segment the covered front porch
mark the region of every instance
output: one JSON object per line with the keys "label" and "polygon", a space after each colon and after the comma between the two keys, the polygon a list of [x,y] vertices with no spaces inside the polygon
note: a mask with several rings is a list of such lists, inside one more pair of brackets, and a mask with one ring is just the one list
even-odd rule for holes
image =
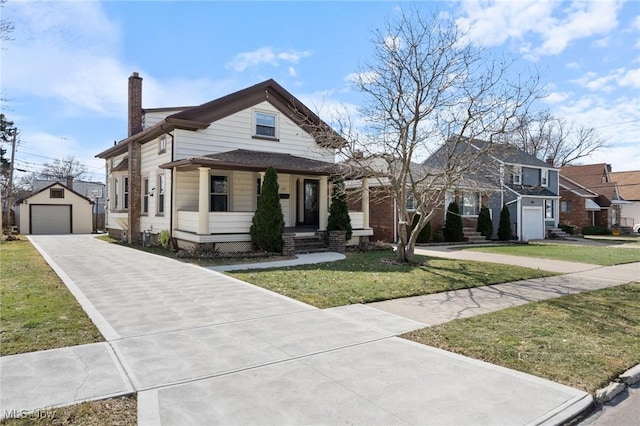
{"label": "covered front porch", "polygon": [[[181,247],[190,249],[226,252],[241,252],[251,251],[250,227],[257,206],[266,169],[272,165],[278,173],[279,194],[285,227],[284,233],[300,237],[321,234],[327,230],[331,190],[330,175],[336,170],[333,164],[284,154],[258,153],[251,151],[238,150],[227,153],[193,158],[169,163],[161,166],[172,170],[173,218],[172,235]],[[356,239],[373,234],[368,225],[368,212],[349,212]]]}

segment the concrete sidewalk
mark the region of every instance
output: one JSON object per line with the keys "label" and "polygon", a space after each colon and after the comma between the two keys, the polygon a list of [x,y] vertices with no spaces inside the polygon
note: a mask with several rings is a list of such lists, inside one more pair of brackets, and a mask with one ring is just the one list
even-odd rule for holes
{"label": "concrete sidewalk", "polygon": [[[134,390],[138,392],[139,424],[371,424],[557,424],[583,410],[592,402],[590,394],[536,377],[400,339],[396,335],[428,324],[364,305],[321,310],[215,272],[151,254],[106,243],[87,236],[38,236],[31,239],[108,339],[105,343],[0,358],[0,405],[3,415],[25,409],[30,410],[113,396]],[[586,279],[577,272],[575,279]]]}

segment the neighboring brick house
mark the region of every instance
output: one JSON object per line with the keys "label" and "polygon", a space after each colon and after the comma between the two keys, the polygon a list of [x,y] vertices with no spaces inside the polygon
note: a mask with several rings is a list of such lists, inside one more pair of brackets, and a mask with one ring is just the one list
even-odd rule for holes
{"label": "neighboring brick house", "polygon": [[595,214],[603,209],[597,203],[598,194],[560,174],[560,193],[561,197],[560,204],[560,223],[573,226],[578,233],[581,233],[583,228],[587,226],[607,226],[607,215]]}
{"label": "neighboring brick house", "polygon": [[[560,218],[561,222],[573,225],[572,220],[576,220],[581,216],[585,218],[582,227],[588,224],[610,228],[625,226],[622,222],[621,206],[629,203],[620,196],[617,184],[611,179],[611,165],[604,163],[568,166],[561,167],[560,174],[565,178],[564,183],[572,185],[573,189],[578,185],[585,201],[589,199],[596,203],[573,203],[576,194],[568,187],[564,188],[561,194],[566,202],[561,207]],[[589,194],[595,194],[595,197],[583,196]],[[575,226],[581,226],[576,222]]]}
{"label": "neighboring brick house", "polygon": [[612,181],[616,182],[620,196],[629,203],[621,205],[621,223],[623,226],[630,227],[640,224],[640,170],[635,171],[613,172],[610,173]]}
{"label": "neighboring brick house", "polygon": [[[272,79],[194,107],[142,109],[142,79],[136,72],[129,79],[129,136],[96,156],[106,160],[108,200],[106,226],[111,236],[127,238],[129,242],[140,242],[147,233],[155,237],[162,231],[168,232],[176,245],[189,249],[241,252],[251,250],[250,228],[266,170],[270,165],[277,170],[284,224],[290,235],[326,233],[331,188],[330,176],[339,171],[335,164],[335,150],[346,142],[298,100]],[[354,236],[366,238],[371,232],[365,212],[353,212]]]}

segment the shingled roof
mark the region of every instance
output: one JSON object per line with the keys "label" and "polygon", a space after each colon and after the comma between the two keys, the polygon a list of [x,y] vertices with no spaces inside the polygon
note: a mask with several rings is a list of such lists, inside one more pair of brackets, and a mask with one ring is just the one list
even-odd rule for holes
{"label": "shingled roof", "polygon": [[611,179],[617,183],[619,192],[624,199],[630,201],[640,201],[640,171],[627,171],[623,172],[611,172]]}
{"label": "shingled roof", "polygon": [[284,173],[302,173],[310,175],[329,175],[339,171],[339,166],[333,163],[316,160],[295,156],[289,154],[264,152],[239,149],[231,151],[210,155],[194,157],[163,164],[161,168],[171,168],[175,167],[182,168],[208,167],[227,170],[264,171],[270,166],[275,168],[277,172]]}

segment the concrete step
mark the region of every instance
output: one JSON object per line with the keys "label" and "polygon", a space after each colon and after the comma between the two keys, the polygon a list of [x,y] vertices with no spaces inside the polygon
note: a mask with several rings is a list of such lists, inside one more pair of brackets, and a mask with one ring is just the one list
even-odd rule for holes
{"label": "concrete step", "polygon": [[558,228],[548,228],[547,230],[547,234],[548,238],[553,239],[566,239],[571,237],[569,234],[565,232]]}

